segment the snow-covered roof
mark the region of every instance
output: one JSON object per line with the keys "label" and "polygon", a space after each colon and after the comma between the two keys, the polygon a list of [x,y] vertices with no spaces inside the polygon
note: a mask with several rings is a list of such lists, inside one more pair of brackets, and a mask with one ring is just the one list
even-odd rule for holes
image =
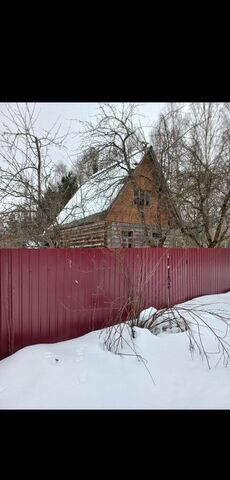
{"label": "snow-covered roof", "polygon": [[128,176],[127,169],[122,165],[112,165],[96,173],[77,191],[57,217],[57,224],[63,224],[68,223],[82,219],[94,214],[100,213],[108,209],[112,202],[113,202],[123,186],[125,181]]}

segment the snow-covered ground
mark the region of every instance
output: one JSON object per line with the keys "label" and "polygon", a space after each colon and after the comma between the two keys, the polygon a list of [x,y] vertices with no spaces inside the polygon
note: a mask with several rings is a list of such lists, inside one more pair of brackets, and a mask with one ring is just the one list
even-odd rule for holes
{"label": "snow-covered ground", "polygon": [[[197,315],[193,316],[194,323],[192,327],[195,337],[199,341],[199,333],[209,359],[211,369],[195,349],[192,357],[189,348],[189,340],[186,332],[169,334],[164,332],[154,336],[149,330],[135,327],[135,338],[132,345],[129,327],[125,326],[124,335],[128,344],[124,343],[123,356],[109,352],[104,347],[104,331],[95,331],[77,339],[53,344],[43,344],[27,347],[0,362],[0,409],[230,409],[230,365],[224,366],[213,331],[219,333],[227,331],[224,321],[204,313],[198,315],[212,328],[213,333],[200,319],[196,325]],[[206,310],[220,312],[230,316],[230,293],[202,297],[183,304],[183,309],[193,307],[197,311]],[[129,345],[136,350],[141,359],[137,359]],[[230,331],[223,341],[230,341]]]}

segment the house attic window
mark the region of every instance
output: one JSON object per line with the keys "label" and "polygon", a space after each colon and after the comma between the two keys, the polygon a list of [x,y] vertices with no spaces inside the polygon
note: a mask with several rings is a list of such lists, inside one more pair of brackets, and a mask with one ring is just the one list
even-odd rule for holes
{"label": "house attic window", "polygon": [[139,189],[134,195],[134,204],[138,206],[150,206],[151,200],[151,196],[150,192],[144,191],[143,191]]}

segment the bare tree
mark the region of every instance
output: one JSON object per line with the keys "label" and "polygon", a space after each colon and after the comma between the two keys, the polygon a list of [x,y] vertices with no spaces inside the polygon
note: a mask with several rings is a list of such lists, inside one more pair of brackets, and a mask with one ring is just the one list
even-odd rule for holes
{"label": "bare tree", "polygon": [[[145,242],[145,245],[155,246],[155,241],[150,237],[148,227],[146,224],[144,203],[138,201],[139,189],[140,191],[135,173],[135,167],[146,152],[148,148],[143,129],[137,117],[137,104],[132,104],[124,105],[120,108],[111,104],[99,104],[99,111],[92,121],[82,122],[83,129],[80,133],[81,137],[81,157],[77,165],[85,180],[92,173],[102,170],[104,176],[114,168],[118,166],[126,173],[134,193],[135,202],[139,212],[140,220],[143,226]],[[161,224],[161,209],[164,202],[162,184],[162,176],[159,175],[156,184],[156,191],[158,195],[157,204],[157,221],[158,237],[157,245],[162,246],[166,238],[166,233]],[[99,174],[96,178],[100,181],[100,176]]]}
{"label": "bare tree", "polygon": [[46,210],[43,200],[44,194],[52,182],[53,170],[55,163],[51,157],[50,153],[51,149],[56,149],[65,148],[64,142],[68,134],[60,135],[61,126],[55,123],[50,130],[37,133],[37,122],[38,116],[35,105],[31,108],[27,103],[23,108],[17,104],[6,104],[5,110],[2,114],[4,119],[2,129],[0,141],[0,186],[1,222],[6,228],[10,220],[12,227],[12,218],[18,229],[18,238],[15,237],[16,231],[13,239],[6,235],[8,242],[14,241],[17,245],[25,244],[30,241],[37,243],[43,240],[44,229],[47,227],[47,219]]}
{"label": "bare tree", "polygon": [[158,122],[153,131],[152,138],[153,147],[166,179],[170,193],[170,199],[174,213],[175,221],[183,236],[185,246],[195,246],[212,248],[229,245],[230,223],[229,217],[230,201],[230,162],[229,109],[228,105],[213,103],[195,103],[190,105],[185,109],[183,105],[170,105],[167,112],[161,114]]}
{"label": "bare tree", "polygon": [[68,173],[67,165],[62,161],[60,161],[55,165],[54,170],[54,182],[56,183],[60,181],[61,181],[62,177],[66,176]]}

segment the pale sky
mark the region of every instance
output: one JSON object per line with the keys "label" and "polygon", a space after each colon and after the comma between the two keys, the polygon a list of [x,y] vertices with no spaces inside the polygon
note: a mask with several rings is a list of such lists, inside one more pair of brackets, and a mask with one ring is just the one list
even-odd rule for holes
{"label": "pale sky", "polygon": [[[90,118],[97,113],[98,103],[58,103],[36,103],[36,111],[39,112],[39,117],[37,123],[38,129],[49,129],[58,118],[58,124],[62,123],[62,132],[67,131],[70,121],[74,119],[83,121],[90,120]],[[141,115],[139,119],[144,129],[147,140],[150,131],[160,112],[164,107],[166,103],[143,103],[138,107],[137,112]],[[78,148],[78,137],[76,137],[68,140],[68,148],[71,154]],[[56,162],[63,161],[70,166],[70,162],[66,157],[64,153],[59,150],[55,152]],[[76,122],[72,122],[71,129],[77,132],[80,128],[80,125]],[[4,111],[6,105],[0,102],[0,111]],[[0,130],[2,130],[2,125],[3,117],[0,112]],[[19,106],[26,105],[19,102]],[[122,105],[118,103],[115,105]]]}
{"label": "pale sky", "polygon": [[[40,120],[44,126],[47,125],[52,125],[56,119],[60,116],[60,121],[64,123],[71,119],[78,119],[83,121],[88,120],[91,116],[96,114],[98,106],[98,103],[66,103],[36,103],[37,107],[40,111]],[[152,122],[157,119],[159,113],[162,109],[166,103],[142,103],[138,109],[138,113],[145,116],[147,122]],[[118,103],[117,105],[123,105]]]}

